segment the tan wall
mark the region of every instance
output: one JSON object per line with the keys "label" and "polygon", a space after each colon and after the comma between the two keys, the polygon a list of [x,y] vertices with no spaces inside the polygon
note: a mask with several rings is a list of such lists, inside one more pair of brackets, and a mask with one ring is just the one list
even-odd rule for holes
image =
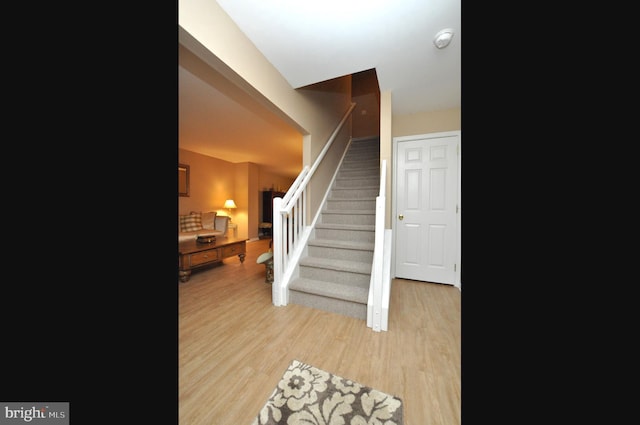
{"label": "tan wall", "polygon": [[[351,105],[351,77],[342,77],[306,88],[293,89],[285,79],[244,34],[216,2],[201,0],[179,1],[179,42],[216,70],[256,99],[303,135],[303,166],[312,165],[338,123]],[[309,214],[313,214],[324,195],[326,188],[317,183],[308,194],[309,204]],[[335,167],[327,166],[317,170],[318,182],[325,182],[329,180],[338,163],[331,157],[326,163]],[[338,143],[346,145],[349,139],[342,134]]]}
{"label": "tan wall", "polygon": [[404,115],[392,115],[392,92],[386,91],[381,93],[380,108],[380,153],[381,161],[387,159],[386,189],[385,228],[391,228],[392,196],[391,190],[395,186],[392,180],[393,172],[393,138],[397,137],[448,131],[461,131],[461,109],[457,108]]}
{"label": "tan wall", "polygon": [[353,138],[365,138],[379,135],[380,127],[380,123],[379,112],[380,108],[377,94],[372,93],[367,95],[355,96],[353,97],[353,101],[356,105],[353,114]]}
{"label": "tan wall", "polygon": [[448,131],[457,131],[461,130],[461,108],[454,108],[445,110],[425,112],[405,115],[393,115],[392,132],[392,137],[397,137]]}
{"label": "tan wall", "polygon": [[353,115],[353,138],[364,138],[374,136],[378,136],[380,132],[380,93],[377,77],[375,70],[369,70],[354,74],[352,77],[352,93],[353,101],[356,105]]}
{"label": "tan wall", "polygon": [[257,225],[260,221],[259,216],[260,201],[259,194],[259,185],[260,167],[256,164],[248,163],[248,170],[247,193],[249,209],[247,219],[247,233],[240,233],[240,228],[238,234],[239,237],[245,237],[250,239],[254,239],[258,238],[258,232]]}
{"label": "tan wall", "polygon": [[257,165],[249,162],[240,163],[234,164],[234,200],[238,208],[231,210],[230,214],[234,223],[238,225],[237,233],[239,238],[249,238],[250,229],[249,228],[249,216],[253,214],[256,207],[256,201],[254,196],[250,196],[250,183],[256,184],[257,178]]}
{"label": "tan wall", "polygon": [[[255,98],[303,135],[303,166],[311,166],[339,121],[351,104],[351,79],[345,77],[328,81],[323,85],[295,90],[239,29],[217,3],[205,0],[179,1],[179,41],[215,69]],[[387,185],[387,228],[390,219],[389,215],[391,202],[392,142],[393,137],[457,130],[461,130],[461,109],[457,108],[448,110],[391,116],[391,93],[381,94],[380,105],[380,115],[381,159],[388,160]],[[351,119],[347,124],[349,132],[341,132],[336,141],[336,151],[332,149],[324,163],[317,171],[317,180],[309,194],[309,214],[314,214],[325,192],[325,184],[333,174],[338,156],[337,150],[341,146],[345,146],[351,133],[352,125]],[[269,183],[259,178],[258,188],[270,187]],[[358,128],[358,132],[369,132],[369,130]]]}
{"label": "tan wall", "polygon": [[385,191],[386,202],[385,203],[385,228],[391,229],[391,216],[392,194],[391,190],[392,186],[392,182],[391,178],[392,172],[392,100],[392,93],[388,91],[381,92],[380,107],[380,156],[381,164],[384,159],[387,163],[387,167]]}
{"label": "tan wall", "polygon": [[262,191],[264,187],[269,187],[273,184],[286,190],[293,183],[293,179],[262,172],[259,165],[247,162],[236,164],[179,148],[178,162],[190,166],[190,197],[178,197],[178,214],[187,214],[192,211],[215,211],[222,215],[230,214],[223,206],[226,199],[233,199],[238,208],[231,211],[232,222],[238,225],[238,237],[250,239],[258,239],[258,226],[262,212]]}
{"label": "tan wall", "polygon": [[[343,118],[345,113],[351,106],[351,78],[347,76],[319,83],[309,88],[303,88],[298,90],[308,101],[316,105],[317,122],[313,125],[317,128],[317,133],[313,133],[304,139],[306,143],[303,150],[303,164],[313,166],[321,153],[336,127]],[[351,137],[351,119],[349,119],[337,135],[317,168],[307,190],[308,203],[307,218],[309,223],[319,208],[342,155]]]}
{"label": "tan wall", "polygon": [[229,162],[185,150],[178,149],[178,159],[179,163],[190,165],[190,197],[178,197],[178,214],[187,214],[191,211],[216,211],[222,215],[227,215],[223,207],[225,200],[235,196],[235,165]]}

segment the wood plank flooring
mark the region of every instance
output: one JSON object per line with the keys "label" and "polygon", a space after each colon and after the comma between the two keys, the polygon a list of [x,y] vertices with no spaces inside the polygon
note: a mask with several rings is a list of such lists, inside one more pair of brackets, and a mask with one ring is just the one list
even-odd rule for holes
{"label": "wood plank flooring", "polygon": [[276,307],[271,302],[271,285],[265,282],[265,266],[256,262],[257,257],[268,250],[268,239],[247,243],[247,254],[244,264],[236,257],[223,260],[223,264],[194,272],[188,282],[179,284],[179,389],[178,412],[180,425],[249,425],[267,400],[285,370],[294,358],[340,376],[400,397],[404,404],[404,425],[453,425],[461,423],[461,292],[454,286],[396,279],[392,283],[388,331],[377,333],[366,327],[366,321],[295,305]]}

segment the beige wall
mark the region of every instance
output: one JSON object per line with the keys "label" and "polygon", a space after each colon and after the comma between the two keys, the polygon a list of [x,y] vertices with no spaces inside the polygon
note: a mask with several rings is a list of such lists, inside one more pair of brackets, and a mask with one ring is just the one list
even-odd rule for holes
{"label": "beige wall", "polygon": [[394,183],[392,179],[393,173],[393,138],[398,137],[449,131],[461,131],[461,108],[456,108],[438,111],[423,112],[405,115],[392,115],[392,92],[386,91],[381,93],[380,108],[380,158],[387,161],[386,188],[385,227],[391,229],[392,195],[392,190]]}
{"label": "beige wall", "polygon": [[228,215],[228,211],[222,207],[226,199],[233,199],[238,208],[231,211],[232,222],[238,225],[238,238],[256,239],[258,235],[258,225],[261,219],[262,209],[262,190],[269,188],[273,185],[286,191],[293,182],[293,179],[262,171],[259,165],[247,162],[235,164],[230,162],[185,150],[179,149],[178,162],[190,166],[190,197],[178,197],[178,214],[187,214],[193,211],[215,211],[222,215]]}
{"label": "beige wall", "polygon": [[461,131],[461,108],[454,108],[438,111],[422,112],[413,114],[403,115],[393,115],[392,130],[392,136],[397,137],[448,131]]}
{"label": "beige wall", "polygon": [[[251,42],[216,2],[205,0],[185,0],[178,3],[179,31],[179,43],[189,49],[210,66],[253,97],[265,107],[277,115],[303,135],[303,166],[312,165],[337,125],[351,105],[351,77],[344,77],[331,80],[305,88],[294,90],[284,78]],[[325,161],[325,166],[316,170],[317,182],[308,193],[309,207],[308,214],[313,214],[323,197],[326,189],[322,185],[329,181],[337,165],[335,155]],[[350,133],[346,136],[341,132],[336,144],[346,146]]]}
{"label": "beige wall", "polygon": [[225,200],[235,196],[235,165],[229,162],[185,150],[178,149],[178,162],[190,166],[190,197],[178,197],[178,214],[187,214],[191,211],[216,211],[222,215],[227,215],[223,207]]}
{"label": "beige wall", "polygon": [[238,208],[230,212],[233,222],[238,225],[237,233],[239,238],[249,238],[249,234],[250,230],[248,225],[249,217],[254,211],[256,206],[256,201],[253,196],[250,196],[250,184],[256,185],[257,179],[257,165],[252,163],[245,162],[234,164],[234,200]]}
{"label": "beige wall", "polygon": [[[312,87],[295,90],[239,29],[217,3],[207,0],[184,0],[179,2],[179,42],[239,87],[247,92],[303,135],[303,166],[312,165],[332,132],[351,104],[351,79],[346,77],[335,79]],[[392,115],[391,92],[381,93],[380,105],[381,159],[387,159],[388,166],[387,179],[387,227],[389,228],[393,163],[392,152],[392,137],[447,131],[461,130],[461,108],[404,115]],[[338,149],[345,146],[351,134],[352,123],[349,119],[347,130],[340,133],[331,151],[317,172],[317,181],[312,185],[309,195],[309,214],[314,214],[321,201],[339,158]],[[258,188],[270,187],[268,180],[258,177]],[[358,132],[365,133],[369,130],[358,128]]]}
{"label": "beige wall", "polygon": [[378,135],[380,130],[380,124],[379,113],[380,109],[379,102],[379,97],[374,93],[363,95],[353,97],[353,102],[356,103],[356,107],[353,113],[353,138],[361,138],[374,137]]}
{"label": "beige wall", "polygon": [[352,136],[355,138],[365,138],[379,135],[380,131],[380,91],[375,70],[368,70],[363,72],[355,73],[352,77],[352,95],[353,101],[356,105],[353,115],[352,126],[353,124],[353,132]]}
{"label": "beige wall", "polygon": [[[316,84],[312,87],[298,90],[306,100],[316,105],[317,121],[314,125],[318,131],[305,138],[305,145],[303,149],[303,164],[311,167],[319,157],[340,121],[351,106],[351,76],[345,76]],[[319,208],[342,155],[351,137],[351,117],[345,123],[342,129],[338,132],[329,148],[325,153],[323,158],[314,172],[314,176],[309,185],[307,191],[308,204],[307,219],[309,223]]]}
{"label": "beige wall", "polygon": [[391,229],[391,216],[392,194],[391,190],[392,186],[392,181],[391,179],[392,171],[392,94],[389,90],[381,93],[380,106],[380,155],[381,165],[383,160],[386,160],[387,166],[385,193],[386,200],[385,205],[385,228]]}
{"label": "beige wall", "polygon": [[305,153],[311,156],[303,159],[303,165],[310,164],[322,147],[316,148],[318,143],[324,144],[350,104],[350,78],[348,84],[340,79],[331,80],[324,83],[325,87],[317,86],[295,90],[244,34],[217,3],[207,0],[187,0],[179,2],[179,42],[239,87],[245,90],[265,106],[303,134],[313,136],[308,139],[312,147]]}

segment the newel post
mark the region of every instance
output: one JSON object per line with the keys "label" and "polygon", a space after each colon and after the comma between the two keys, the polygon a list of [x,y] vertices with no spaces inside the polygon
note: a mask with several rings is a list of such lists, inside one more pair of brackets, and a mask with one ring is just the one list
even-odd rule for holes
{"label": "newel post", "polygon": [[272,301],[275,306],[281,306],[285,305],[284,288],[282,287],[283,283],[283,240],[282,236],[283,232],[283,220],[281,212],[282,202],[282,198],[278,197],[273,199],[273,219],[272,228],[274,272],[274,279],[272,285]]}

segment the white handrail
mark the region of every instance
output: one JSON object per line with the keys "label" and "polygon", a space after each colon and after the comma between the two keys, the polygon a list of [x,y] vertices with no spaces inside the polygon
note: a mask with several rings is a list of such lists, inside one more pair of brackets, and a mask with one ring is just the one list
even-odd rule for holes
{"label": "white handrail", "polygon": [[[293,190],[289,189],[282,200],[284,204],[283,208],[289,212],[293,206],[293,199],[299,197],[301,193],[306,187],[308,183],[331,146],[342,127],[352,112],[356,105],[355,103],[352,103],[350,107],[334,130],[312,166],[304,176],[302,175],[309,166],[305,167],[292,186]],[[302,176],[302,179],[299,185],[295,184]]]}
{"label": "white handrail", "polygon": [[273,198],[273,224],[272,233],[273,243],[274,279],[272,285],[272,301],[274,305],[279,306],[288,305],[288,286],[308,238],[310,231],[307,227],[307,187],[312,177],[347,120],[357,104],[352,103],[330,136],[322,150],[311,167],[305,166],[283,198]]}

